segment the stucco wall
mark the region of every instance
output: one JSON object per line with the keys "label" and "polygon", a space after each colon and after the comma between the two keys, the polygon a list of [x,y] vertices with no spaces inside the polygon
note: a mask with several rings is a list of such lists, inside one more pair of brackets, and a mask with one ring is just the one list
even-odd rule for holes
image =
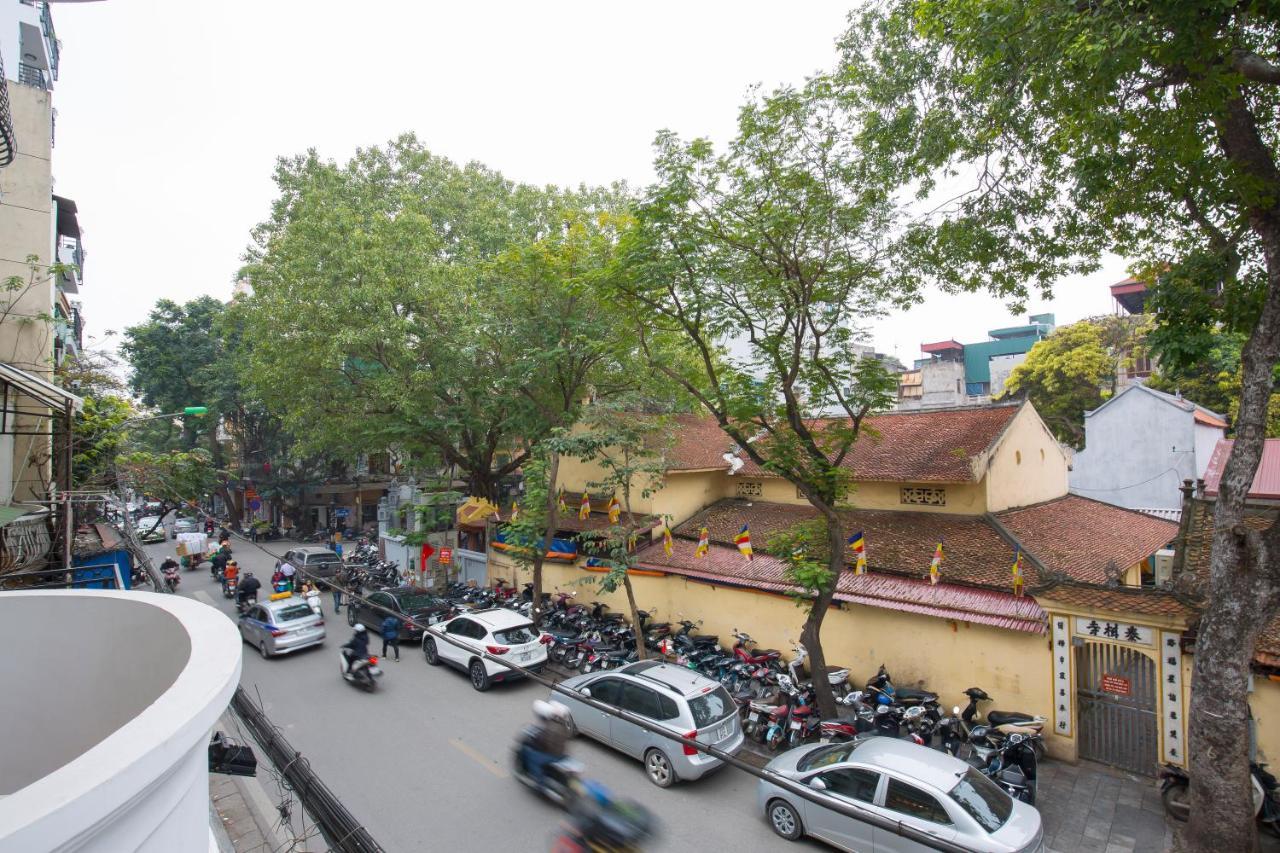
{"label": "stucco wall", "polygon": [[1218,441],[1224,437],[1224,429],[1217,427],[1213,427],[1199,423],[1194,423],[1193,427],[1195,454],[1195,462],[1194,469],[1196,478],[1203,478],[1213,452]]}
{"label": "stucco wall", "polygon": [[1249,697],[1249,703],[1255,720],[1258,748],[1262,761],[1275,765],[1280,762],[1280,682],[1270,680],[1255,674],[1254,691]]}
{"label": "stucco wall", "polygon": [[[964,704],[963,689],[979,685],[998,701],[989,707],[1049,715],[1051,710],[1051,666],[1048,637],[858,605],[848,605],[828,613],[823,629],[824,647],[830,664],[849,666],[853,681],[861,687],[884,663],[899,687],[923,687],[938,692],[943,705]],[[790,659],[793,640],[798,637],[806,612],[785,596],[702,583],[677,576],[631,576],[639,608],[656,610],[656,621],[674,621],[684,616],[702,622],[701,633],[718,635],[723,645],[732,646],[734,627],[749,633],[763,648],[778,648]],[[618,612],[628,612],[624,590],[604,596],[597,586],[601,574],[562,564],[544,566],[546,589],[577,590],[579,601],[603,600]],[[515,570],[503,555],[490,556],[490,574],[507,577]],[[1074,757],[1074,746],[1049,735],[1049,748],[1056,754]]]}
{"label": "stucco wall", "polygon": [[1027,352],[993,356],[989,359],[990,376],[989,394],[993,397],[998,397],[1002,392],[1010,374],[1014,368],[1026,360]]}
{"label": "stucco wall", "polygon": [[1180,508],[1181,498],[1178,487],[1183,479],[1196,477],[1196,448],[1192,413],[1182,411],[1135,386],[1085,417],[1086,447],[1075,454],[1070,480],[1071,489],[1084,496],[1129,508]]}
{"label": "stucco wall", "polygon": [[1014,507],[1027,506],[1061,497],[1068,492],[1068,461],[1065,454],[1032,407],[1024,405],[1011,421],[994,449],[985,478],[987,512],[997,512]]}
{"label": "stucco wall", "polygon": [[[857,483],[853,492],[844,504],[858,508],[934,512],[970,515],[979,515],[986,511],[986,488],[984,483],[893,483],[864,481]],[[737,497],[737,484],[746,482],[760,483],[762,495],[759,499],[768,502],[808,506],[808,500],[798,495],[796,487],[788,481],[777,478],[758,478],[718,475],[723,477],[723,487],[718,497]],[[905,486],[920,486],[946,489],[946,506],[925,506],[901,503],[901,489]]]}

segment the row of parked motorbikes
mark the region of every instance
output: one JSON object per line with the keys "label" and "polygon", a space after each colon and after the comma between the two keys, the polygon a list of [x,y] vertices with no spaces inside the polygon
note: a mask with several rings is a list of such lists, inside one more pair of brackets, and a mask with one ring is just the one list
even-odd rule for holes
{"label": "row of parked motorbikes", "polygon": [[403,581],[397,562],[382,559],[376,546],[362,540],[353,550],[344,555],[344,571],[345,575],[342,579],[348,587],[364,589],[381,589],[399,586]]}

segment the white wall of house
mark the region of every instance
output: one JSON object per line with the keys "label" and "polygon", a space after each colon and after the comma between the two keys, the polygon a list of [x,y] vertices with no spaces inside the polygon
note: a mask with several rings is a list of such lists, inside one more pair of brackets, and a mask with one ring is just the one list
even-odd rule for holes
{"label": "white wall of house", "polygon": [[1010,374],[1015,367],[1021,364],[1026,360],[1027,352],[993,356],[989,359],[990,379],[989,395],[993,398],[998,397],[1002,392]]}
{"label": "white wall of house", "polygon": [[1180,506],[1179,486],[1184,479],[1193,479],[1202,474],[1216,440],[1222,436],[1222,429],[1195,424],[1193,412],[1182,409],[1134,384],[1085,417],[1085,448],[1075,453],[1070,480],[1071,491],[1083,496],[1134,509],[1174,509]]}

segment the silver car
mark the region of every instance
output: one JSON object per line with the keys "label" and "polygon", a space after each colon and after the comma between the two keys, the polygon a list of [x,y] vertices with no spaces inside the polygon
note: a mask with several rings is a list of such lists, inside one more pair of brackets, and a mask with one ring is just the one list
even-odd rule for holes
{"label": "silver car", "polygon": [[[655,661],[640,661],[619,669],[576,676],[561,682],[562,686],[646,718],[678,734],[735,755],[742,746],[744,739],[735,702],[720,683],[689,669]],[[720,759],[657,735],[615,715],[608,714],[564,694],[554,693],[549,700],[566,706],[570,714],[570,728],[643,761],[647,777],[659,787],[668,787],[678,780],[695,780],[724,765]]]}
{"label": "silver car", "polygon": [[244,641],[256,647],[264,659],[322,643],[326,637],[323,616],[315,612],[301,597],[291,597],[271,600],[251,606],[239,619],[239,629]]}
{"label": "silver car", "polygon": [[196,519],[191,517],[177,517],[173,523],[173,532],[175,535],[181,533],[195,533],[200,532],[201,526],[200,522]]}
{"label": "silver car", "polygon": [[809,835],[842,850],[863,853],[911,853],[933,849],[884,827],[899,824],[927,836],[979,853],[1034,853],[1042,850],[1043,832],[1040,815],[1035,808],[1015,799],[973,767],[942,752],[893,738],[874,737],[842,744],[806,746],[791,750],[770,761],[766,769],[810,788],[818,797],[869,816],[865,821],[806,800],[765,779],[758,782],[758,806],[776,833],[792,841]]}

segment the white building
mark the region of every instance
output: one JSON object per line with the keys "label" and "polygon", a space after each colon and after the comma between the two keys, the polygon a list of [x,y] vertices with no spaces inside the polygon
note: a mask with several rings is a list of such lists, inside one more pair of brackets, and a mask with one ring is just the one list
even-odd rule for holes
{"label": "white building", "polygon": [[0,657],[0,712],[11,733],[0,741],[0,853],[64,851],[135,851],[163,853],[217,849],[210,827],[208,744],[213,726],[227,706],[240,677],[242,645],[234,624],[216,609],[178,596],[149,593],[57,590],[0,594],[0,641],[9,652]]}
{"label": "white building", "polygon": [[1183,480],[1203,477],[1217,442],[1222,438],[1227,424],[1223,416],[1187,400],[1134,383],[1085,416],[1085,448],[1075,454],[1070,479],[1071,492],[1131,509],[1176,512],[1182,504],[1178,488]]}

